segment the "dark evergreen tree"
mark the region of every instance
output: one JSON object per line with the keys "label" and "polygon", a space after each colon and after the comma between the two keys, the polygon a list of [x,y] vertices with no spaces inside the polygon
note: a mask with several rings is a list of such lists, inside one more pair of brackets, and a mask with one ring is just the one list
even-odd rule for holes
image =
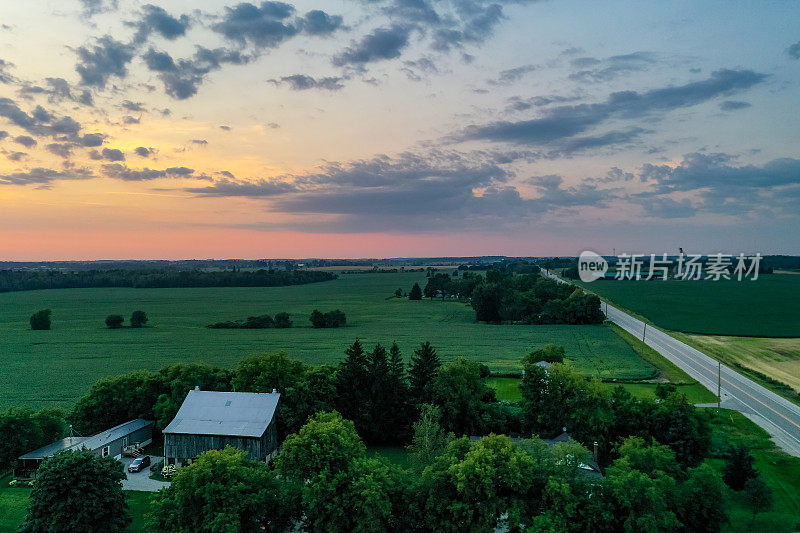
{"label": "dark evergreen tree", "polygon": [[727,457],[723,470],[723,480],[732,489],[738,491],[742,490],[749,479],[757,477],[758,473],[753,466],[754,460],[746,446],[742,445],[731,449]]}
{"label": "dark evergreen tree", "polygon": [[369,389],[369,399],[367,409],[367,415],[363,428],[360,433],[366,442],[385,442],[390,439],[393,421],[391,415],[395,407],[391,387],[391,369],[385,348],[378,343],[368,355]]}
{"label": "dark evergreen tree", "polygon": [[345,350],[346,357],[340,364],[336,375],[337,407],[343,417],[354,422],[358,431],[362,430],[366,419],[369,397],[371,390],[370,384],[369,363],[360,340],[356,339],[354,343]]}
{"label": "dark evergreen tree", "polygon": [[419,349],[415,350],[409,370],[409,382],[410,388],[409,397],[413,406],[418,406],[424,403],[432,403],[433,398],[432,387],[432,383],[436,376],[441,365],[441,362],[435,349],[431,346],[429,342],[424,342]]}
{"label": "dark evergreen tree", "polygon": [[414,283],[410,292],[409,293],[409,300],[421,300],[422,298],[422,291],[418,283]]}

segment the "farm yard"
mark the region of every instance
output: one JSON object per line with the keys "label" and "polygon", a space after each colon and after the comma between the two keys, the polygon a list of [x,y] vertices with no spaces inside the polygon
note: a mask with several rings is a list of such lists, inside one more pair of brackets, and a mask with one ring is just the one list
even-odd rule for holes
{"label": "farm yard", "polygon": [[800,307],[796,304],[800,295],[800,276],[791,274],[761,275],[757,281],[675,281],[671,280],[635,281],[622,281],[612,280],[589,283],[576,282],[609,301],[647,319],[656,325],[665,329],[695,334],[764,337],[800,337]]}
{"label": "farm yard", "polygon": [[[20,405],[40,406],[55,405],[69,406],[99,378],[140,369],[156,370],[174,362],[202,362],[231,368],[249,354],[284,350],[291,356],[312,364],[336,363],[343,358],[343,350],[358,337],[367,345],[397,341],[407,361],[422,341],[431,341],[445,361],[461,355],[487,364],[495,372],[519,372],[519,361],[525,353],[549,343],[564,345],[567,356],[580,372],[606,379],[639,379],[653,377],[657,369],[638,355],[631,345],[606,326],[543,325],[525,326],[488,325],[475,322],[473,309],[465,303],[433,300],[411,301],[391,296],[398,287],[407,292],[416,281],[424,286],[426,274],[419,272],[348,274],[331,281],[291,287],[155,289],[106,288],[29,291],[0,294],[0,409]],[[289,329],[215,330],[205,328],[210,323],[288,311],[295,326]],[[129,315],[135,309],[145,310],[150,320],[146,329],[107,329],[103,319],[110,314]],[[308,317],[313,309],[325,311],[340,309],[347,314],[347,327],[332,329],[312,329]],[[27,320],[35,310],[52,308],[52,331],[31,331]]]}

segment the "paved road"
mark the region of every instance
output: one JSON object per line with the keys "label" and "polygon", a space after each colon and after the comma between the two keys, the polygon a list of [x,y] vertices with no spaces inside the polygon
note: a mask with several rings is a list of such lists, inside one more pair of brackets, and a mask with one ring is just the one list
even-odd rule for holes
{"label": "paved road", "polygon": [[[603,303],[602,307],[608,319],[640,339],[644,338],[644,342],[687,373],[713,393],[717,393],[718,376],[721,382],[722,407],[739,411],[768,432],[777,445],[789,454],[800,457],[800,407],[736,372],[725,365],[718,366],[718,362],[694,348],[651,326],[647,326],[641,321],[607,303]],[[563,282],[560,278],[546,271],[546,275]]]}

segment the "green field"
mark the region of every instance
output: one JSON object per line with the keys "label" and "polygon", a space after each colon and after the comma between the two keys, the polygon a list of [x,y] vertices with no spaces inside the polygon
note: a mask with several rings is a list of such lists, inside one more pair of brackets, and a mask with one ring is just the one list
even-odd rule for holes
{"label": "green field", "polygon": [[[249,354],[282,350],[311,364],[335,363],[342,359],[345,347],[358,337],[367,345],[397,341],[407,360],[422,341],[431,341],[445,360],[461,355],[488,364],[493,371],[518,371],[522,355],[549,342],[565,346],[567,354],[579,371],[608,379],[632,379],[652,377],[656,369],[636,354],[632,347],[607,326],[506,326],[475,323],[473,310],[466,304],[453,301],[412,301],[390,297],[399,286],[408,291],[415,281],[425,285],[424,273],[347,274],[334,281],[292,287],[152,289],[109,288],[49,290],[0,294],[0,408],[24,404],[35,406],[59,404],[68,406],[100,377],[141,369],[155,370],[174,362],[203,362],[231,368]],[[289,329],[242,330],[212,330],[204,327],[210,323],[288,311],[297,327]],[[326,311],[338,308],[347,313],[348,327],[336,329],[312,329],[307,317],[314,308]],[[150,319],[149,328],[108,330],[103,323],[109,313],[127,316],[136,309],[146,310]],[[51,307],[53,327],[50,331],[31,331],[27,321],[33,311]]]}
{"label": "green field", "polygon": [[697,334],[764,337],[800,337],[800,305],[796,304],[800,296],[800,276],[791,274],[773,274],[760,276],[757,281],[676,281],[672,280],[634,281],[598,281],[582,285],[613,303],[644,317],[659,327],[671,330]]}

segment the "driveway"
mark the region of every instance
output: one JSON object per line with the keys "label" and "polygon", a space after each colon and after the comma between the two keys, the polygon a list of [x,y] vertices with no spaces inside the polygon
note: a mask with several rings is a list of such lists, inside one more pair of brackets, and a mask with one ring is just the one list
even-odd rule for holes
{"label": "driveway", "polygon": [[[123,480],[122,485],[123,490],[141,491],[156,492],[161,488],[169,485],[169,483],[151,479],[149,477],[151,473],[148,466],[139,472],[133,473],[126,470],[135,458],[123,457],[120,460],[124,466],[127,479]],[[155,456],[151,456],[151,465],[159,462],[164,458]]]}

